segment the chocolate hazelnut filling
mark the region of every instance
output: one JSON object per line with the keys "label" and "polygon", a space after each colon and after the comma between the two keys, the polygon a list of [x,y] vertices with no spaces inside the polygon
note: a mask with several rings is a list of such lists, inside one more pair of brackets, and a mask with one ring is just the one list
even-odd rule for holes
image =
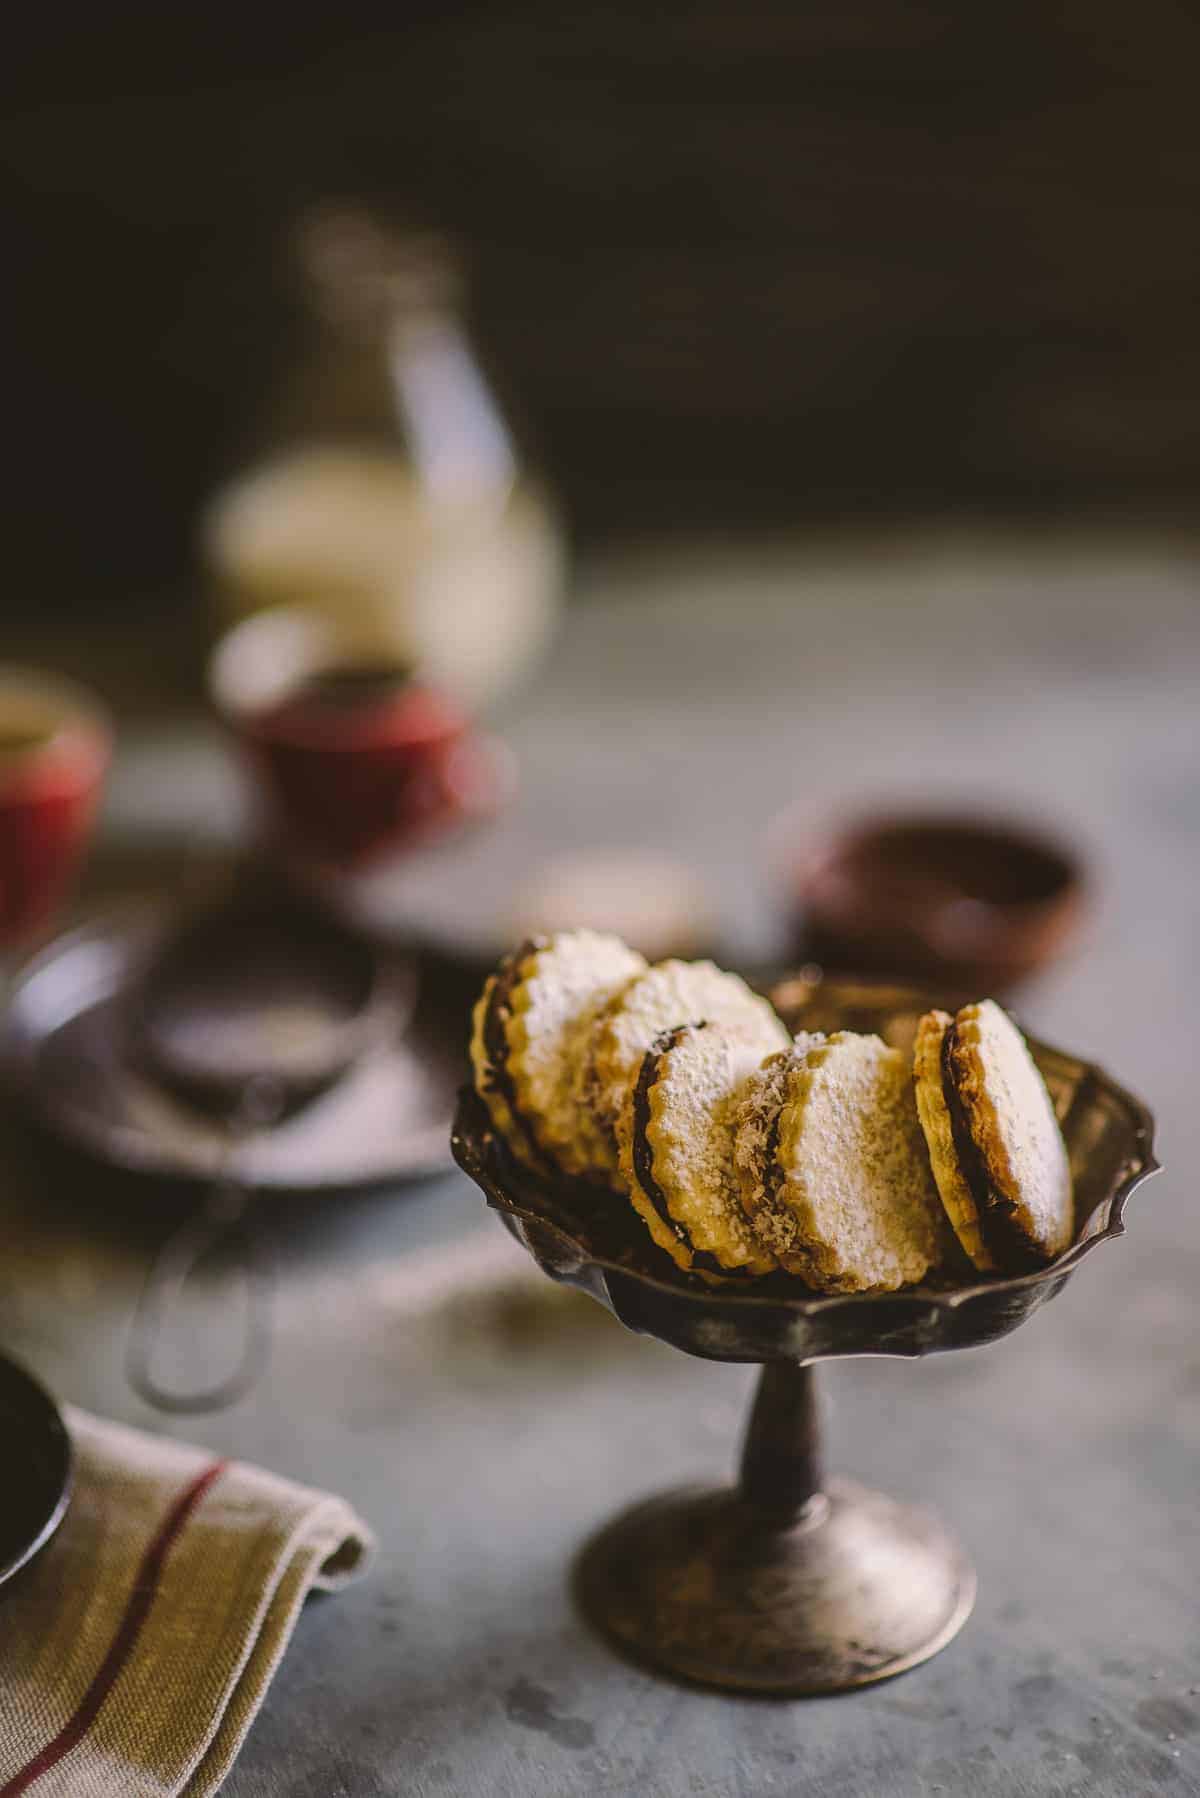
{"label": "chocolate hazelnut filling", "polygon": [[787,1080],[786,1074],[789,1056],[773,1059],[771,1079],[759,1100],[761,1113],[772,1111],[770,1122],[760,1135],[757,1153],[753,1155],[751,1165],[756,1181],[762,1192],[761,1210],[778,1216],[780,1191],[785,1176],[778,1160],[778,1156]]}
{"label": "chocolate hazelnut filling", "polygon": [[783,1172],[778,1162],[778,1155],[783,1109],[782,1101],[778,1107],[765,1135],[759,1159],[755,1170],[765,1198],[772,1210],[778,1205],[779,1190],[783,1180]]}
{"label": "chocolate hazelnut filling", "polygon": [[545,939],[531,938],[521,944],[508,959],[495,981],[484,1018],[482,1036],[488,1065],[487,1084],[502,1097],[511,1116],[537,1163],[544,1165],[546,1158],[529,1119],[523,1114],[517,1102],[515,1086],[508,1068],[509,1049],[507,1026],[512,1014],[511,999],[514,988],[519,983],[521,967],[526,960],[545,944]]}
{"label": "chocolate hazelnut filling", "polygon": [[704,1021],[682,1025],[660,1033],[644,1056],[634,1089],[632,1105],[632,1161],[638,1184],[658,1216],[692,1256],[692,1266],[727,1278],[734,1278],[744,1271],[727,1269],[709,1252],[695,1249],[687,1230],[672,1214],[664,1194],[654,1177],[652,1152],[647,1134],[650,1117],[650,1090],[660,1076],[664,1059],[692,1028],[707,1028]]}
{"label": "chocolate hazelnut filling", "polygon": [[990,1254],[1000,1268],[1016,1273],[1030,1271],[1042,1263],[1018,1222],[1015,1204],[995,1188],[988,1174],[984,1158],[973,1137],[967,1112],[958,1088],[954,1057],[958,1041],[957,1025],[952,1024],[945,1030],[941,1052],[941,1074],[943,1098],[949,1114],[954,1147],[959,1167],[976,1208],[981,1235]]}
{"label": "chocolate hazelnut filling", "polygon": [[787,1076],[792,1064],[790,1056],[782,1059],[774,1084],[761,1096],[762,1113],[770,1115],[770,1121],[762,1131],[757,1152],[752,1159],[752,1168],[761,1196],[752,1214],[747,1214],[751,1231],[765,1248],[776,1257],[785,1270],[815,1285],[819,1284],[813,1260],[805,1248],[793,1214],[782,1196],[787,1177],[779,1159],[780,1138],[787,1095]]}

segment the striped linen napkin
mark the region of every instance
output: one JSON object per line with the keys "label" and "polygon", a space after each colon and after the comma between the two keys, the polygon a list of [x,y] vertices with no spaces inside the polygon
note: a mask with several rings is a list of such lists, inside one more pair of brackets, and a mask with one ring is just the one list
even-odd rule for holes
{"label": "striped linen napkin", "polygon": [[175,1798],[205,1798],[219,1789],[248,1733],[309,1591],[334,1589],[360,1571],[374,1544],[370,1533],[346,1502],[239,1462],[215,1461],[207,1452],[68,1410],[65,1417],[75,1448],[75,1491],[67,1517],[47,1549],[0,1597],[0,1798]]}

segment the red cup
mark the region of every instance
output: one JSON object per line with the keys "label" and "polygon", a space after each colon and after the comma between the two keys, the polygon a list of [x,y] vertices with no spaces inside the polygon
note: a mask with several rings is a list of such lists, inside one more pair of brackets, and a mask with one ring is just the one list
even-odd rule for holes
{"label": "red cup", "polygon": [[255,780],[268,832],[285,854],[322,868],[356,873],[498,808],[510,788],[510,765],[499,745],[472,732],[466,714],[451,696],[412,677],[387,637],[341,624],[316,611],[288,607],[260,614],[235,628],[219,645],[212,662],[210,687],[218,709],[233,730]]}
{"label": "red cup", "polygon": [[88,841],[111,752],[111,732],[102,709],[88,694],[67,682],[35,670],[0,666],[0,949],[13,950],[36,938],[66,895]]}

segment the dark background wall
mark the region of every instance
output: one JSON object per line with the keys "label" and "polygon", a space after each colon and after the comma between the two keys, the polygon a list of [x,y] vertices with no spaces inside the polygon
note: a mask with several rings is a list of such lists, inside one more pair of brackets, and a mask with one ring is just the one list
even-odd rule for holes
{"label": "dark background wall", "polygon": [[26,10],[4,60],[7,286],[4,381],[12,462],[4,521],[19,578],[54,600],[176,579],[188,566],[194,507],[254,415],[284,350],[276,246],[288,210],[315,193],[362,192],[454,230],[470,248],[477,330],[520,404],[580,531],[926,512],[1187,509],[1200,481],[1199,13],[1171,0],[956,6],[853,0],[833,4],[548,5],[536,0],[376,9],[352,0],[310,16],[275,8],[117,4]]}

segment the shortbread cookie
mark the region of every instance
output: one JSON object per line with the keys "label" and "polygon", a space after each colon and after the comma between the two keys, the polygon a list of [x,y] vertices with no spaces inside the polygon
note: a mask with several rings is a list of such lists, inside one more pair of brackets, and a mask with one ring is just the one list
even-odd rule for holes
{"label": "shortbread cookie", "polygon": [[949,1237],[921,1136],[906,1058],[876,1037],[839,1032],[827,1037],[799,1036],[790,1051],[771,1057],[750,1080],[736,1119],[735,1162],[744,1212],[757,1240],[787,1268],[820,1292],[891,1290],[920,1280],[942,1259]]}
{"label": "shortbread cookie", "polygon": [[711,1023],[684,1023],[660,1034],[646,1052],[618,1119],[620,1166],[633,1203],[657,1244],[682,1268],[712,1275],[769,1273],[778,1263],[756,1243],[741,1209],[733,1163],[732,1113],[749,1076],[776,1047],[777,1035],[770,1017],[742,1019],[737,1028]]}
{"label": "shortbread cookie", "polygon": [[494,1123],[516,1155],[527,1164],[599,1180],[605,1179],[612,1162],[609,1144],[597,1126],[583,1096],[584,1052],[596,1015],[647,964],[615,936],[582,930],[528,939],[489,978],[474,1011],[471,1056],[477,1089],[487,1104]]}
{"label": "shortbread cookie", "polygon": [[962,1008],[955,1017],[936,1010],[922,1018],[917,1034],[914,1069],[917,1104],[944,1209],[967,1255],[979,1271],[1021,1272],[1060,1255],[1073,1238],[1074,1210],[1069,1165],[1058,1122],[1044,1082],[1015,1024],[995,1001],[987,1000]]}
{"label": "shortbread cookie", "polygon": [[599,1130],[611,1143],[615,1160],[617,1120],[647,1051],[661,1032],[689,1022],[721,1023],[773,1034],[775,1048],[785,1047],[789,1036],[766,999],[754,993],[739,976],[721,970],[709,961],[689,962],[671,959],[656,964],[629,982],[598,1015],[591,1036],[584,1087]]}
{"label": "shortbread cookie", "polygon": [[948,1014],[935,1009],[920,1020],[914,1048],[914,1081],[918,1113],[927,1144],[932,1170],[945,1212],[958,1240],[973,1266],[981,1272],[994,1272],[998,1265],[984,1238],[976,1202],[956,1154],[950,1108],[945,1099],[942,1072],[942,1052],[954,1019]]}

